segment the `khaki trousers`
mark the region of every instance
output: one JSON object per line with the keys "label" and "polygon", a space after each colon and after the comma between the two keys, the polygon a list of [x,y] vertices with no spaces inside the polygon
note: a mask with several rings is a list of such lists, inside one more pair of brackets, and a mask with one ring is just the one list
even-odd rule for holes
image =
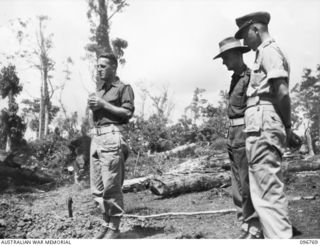
{"label": "khaki trousers", "polygon": [[90,179],[91,191],[94,197],[95,201],[99,203],[101,209],[104,215],[104,219],[109,227],[116,229],[119,227],[120,219],[124,212],[124,208],[122,186],[124,179],[124,164],[128,154],[128,148],[120,131],[111,131],[100,135],[94,135],[92,139],[90,153]]}
{"label": "khaki trousers", "polygon": [[282,155],[285,149],[285,141],[286,137],[284,127],[280,118],[276,112],[273,105],[264,105],[258,104],[247,109],[245,113],[245,119],[247,136],[246,141],[246,150],[249,163],[249,174],[251,198],[255,209],[259,217],[263,232],[265,238],[292,238],[292,228],[288,213],[288,203],[284,191],[284,185],[282,181],[281,168]]}
{"label": "khaki trousers", "polygon": [[249,184],[248,162],[246,157],[245,140],[246,136],[243,132],[244,128],[244,125],[240,125],[238,126],[230,126],[228,134],[228,151],[231,164],[232,193],[234,203],[237,209],[237,215],[238,219],[242,222],[241,228],[245,231],[250,231],[251,234],[255,235],[260,232],[260,227],[257,215],[253,206],[250,193]]}

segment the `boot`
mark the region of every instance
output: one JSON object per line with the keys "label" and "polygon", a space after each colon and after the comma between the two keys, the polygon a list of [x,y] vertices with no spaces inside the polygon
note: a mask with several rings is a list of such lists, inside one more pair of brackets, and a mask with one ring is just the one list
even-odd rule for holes
{"label": "boot", "polygon": [[97,239],[101,239],[105,237],[106,233],[107,233],[109,228],[104,226],[103,225],[97,235],[96,234],[94,238]]}
{"label": "boot", "polygon": [[120,233],[119,229],[114,229],[116,230],[109,228],[108,228],[107,232],[104,236],[103,239],[115,239],[119,238],[120,234]]}
{"label": "boot", "polygon": [[95,237],[95,239],[100,239],[104,238],[104,237],[107,232],[109,228],[109,222],[110,218],[105,214],[107,213],[103,213],[102,215],[104,222],[102,225],[102,226],[99,232]]}

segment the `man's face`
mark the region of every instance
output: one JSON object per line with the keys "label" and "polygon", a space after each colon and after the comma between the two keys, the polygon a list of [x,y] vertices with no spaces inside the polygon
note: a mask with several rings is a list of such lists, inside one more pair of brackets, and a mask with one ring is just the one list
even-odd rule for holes
{"label": "man's face", "polygon": [[98,64],[97,69],[99,78],[102,80],[107,81],[112,78],[115,73],[115,67],[116,66],[112,65],[111,61],[107,58],[106,58],[103,57],[98,59]]}
{"label": "man's face", "polygon": [[260,37],[257,31],[254,27],[255,26],[251,25],[249,27],[245,29],[243,33],[244,45],[247,45],[250,49],[255,50],[256,50],[259,45],[260,45],[261,41]]}
{"label": "man's face", "polygon": [[239,63],[239,59],[242,54],[237,50],[229,50],[222,54],[221,59],[222,57],[223,63],[227,68],[230,71],[234,71],[237,67]]}

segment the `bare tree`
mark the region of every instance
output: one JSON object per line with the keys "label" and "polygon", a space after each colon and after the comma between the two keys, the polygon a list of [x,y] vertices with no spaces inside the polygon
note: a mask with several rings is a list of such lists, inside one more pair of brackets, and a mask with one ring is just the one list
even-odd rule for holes
{"label": "bare tree", "polygon": [[68,57],[64,63],[65,68],[64,68],[63,72],[65,76],[64,79],[61,84],[59,88],[60,90],[59,99],[59,103],[64,114],[65,118],[67,118],[68,117],[67,112],[65,106],[62,101],[62,97],[66,83],[71,80],[71,76],[70,65],[73,65],[73,61],[72,61],[71,57]]}
{"label": "bare tree", "polygon": [[54,69],[54,62],[50,57],[50,51],[52,48],[52,39],[53,35],[52,33],[46,34],[46,24],[49,19],[48,16],[37,16],[35,36],[30,35],[31,31],[30,26],[32,23],[31,19],[23,20],[19,18],[15,21],[11,21],[11,30],[14,32],[19,43],[20,48],[11,55],[7,56],[7,59],[13,61],[14,64],[21,64],[23,60],[27,65],[25,69],[32,67],[37,68],[40,72],[41,76],[40,97],[39,125],[38,132],[38,136],[40,139],[47,135],[49,122],[49,113],[51,106],[51,99],[56,89],[53,86],[50,80],[51,78],[51,73]]}
{"label": "bare tree", "polygon": [[151,94],[149,90],[145,87],[141,87],[142,94],[142,98],[144,101],[144,105],[147,97],[150,99],[152,104],[156,111],[156,115],[160,116],[163,118],[168,120],[175,106],[172,99],[172,95],[170,95],[169,88],[168,84],[167,86],[162,87],[162,89],[158,95]]}
{"label": "bare tree", "polygon": [[[90,34],[91,32],[90,43],[86,47],[87,50],[96,54],[96,58],[103,51],[108,52],[112,52],[118,57],[120,64],[125,62],[123,49],[127,48],[128,42],[118,37],[110,42],[110,35],[109,35],[111,23],[112,18],[118,13],[122,11],[129,4],[124,0],[88,0],[89,9],[87,13],[87,16],[90,23]],[[99,22],[98,27],[94,18],[98,16]]]}

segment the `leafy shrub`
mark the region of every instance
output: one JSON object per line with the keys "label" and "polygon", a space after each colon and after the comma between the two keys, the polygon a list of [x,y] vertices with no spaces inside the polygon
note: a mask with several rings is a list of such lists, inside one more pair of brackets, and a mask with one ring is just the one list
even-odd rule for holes
{"label": "leafy shrub", "polygon": [[72,154],[68,146],[68,141],[65,139],[53,133],[48,135],[45,139],[41,140],[36,140],[28,144],[29,151],[32,153],[32,163],[36,164],[36,168],[43,170],[48,174],[53,176],[58,182],[58,183],[71,178],[69,174],[66,173],[66,169],[67,165],[71,163],[73,159]]}

